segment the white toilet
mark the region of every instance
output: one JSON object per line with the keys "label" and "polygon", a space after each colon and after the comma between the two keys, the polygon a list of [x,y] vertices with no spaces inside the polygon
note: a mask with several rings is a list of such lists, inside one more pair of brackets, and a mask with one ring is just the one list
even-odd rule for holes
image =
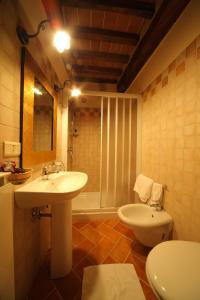
{"label": "white toilet", "polygon": [[146,271],[147,277],[152,288],[155,293],[159,299],[168,300],[200,300],[200,243],[195,242],[183,241],[177,241],[169,241],[161,243],[152,249],[147,258],[146,265]]}

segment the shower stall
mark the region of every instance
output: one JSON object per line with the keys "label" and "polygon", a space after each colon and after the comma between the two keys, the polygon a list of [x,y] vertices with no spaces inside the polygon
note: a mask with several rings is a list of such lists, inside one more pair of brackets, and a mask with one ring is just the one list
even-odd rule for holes
{"label": "shower stall", "polygon": [[110,93],[101,93],[90,92],[82,95],[79,100],[71,99],[69,102],[68,129],[68,170],[75,171],[81,171],[88,174],[88,182],[83,192],[73,199],[72,211],[76,214],[82,213],[105,212],[116,211],[117,208],[123,205],[134,201],[133,187],[136,175],[136,154],[137,132],[137,95]]}

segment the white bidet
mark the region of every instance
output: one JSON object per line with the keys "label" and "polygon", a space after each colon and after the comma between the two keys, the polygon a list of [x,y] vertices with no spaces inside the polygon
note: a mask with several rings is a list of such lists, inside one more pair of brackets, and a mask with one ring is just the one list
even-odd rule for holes
{"label": "white bidet", "polygon": [[142,244],[149,247],[153,247],[159,243],[165,241],[169,239],[169,235],[172,229],[172,218],[165,210],[157,211],[153,208],[148,205],[144,204],[131,204],[120,207],[118,210],[118,215],[121,221],[127,225],[128,227],[132,229],[135,236]]}

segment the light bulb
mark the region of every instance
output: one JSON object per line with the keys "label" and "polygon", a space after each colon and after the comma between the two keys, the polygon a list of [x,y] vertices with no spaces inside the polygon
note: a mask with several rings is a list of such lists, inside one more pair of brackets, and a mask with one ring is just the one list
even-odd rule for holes
{"label": "light bulb", "polygon": [[73,88],[71,92],[71,96],[74,97],[78,97],[81,93],[80,89],[76,88]]}
{"label": "light bulb", "polygon": [[32,89],[34,93],[38,95],[42,95],[42,93],[38,88],[34,87]]}
{"label": "light bulb", "polygon": [[63,31],[57,31],[54,37],[54,39],[53,43],[58,52],[60,52],[61,53],[70,48],[70,38],[69,34]]}

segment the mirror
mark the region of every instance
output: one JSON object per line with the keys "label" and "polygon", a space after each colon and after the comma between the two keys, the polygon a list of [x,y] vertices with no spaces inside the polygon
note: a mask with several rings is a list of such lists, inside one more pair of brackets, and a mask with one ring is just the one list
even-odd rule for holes
{"label": "mirror", "polygon": [[20,138],[22,145],[22,153],[20,159],[20,166],[24,168],[30,168],[56,159],[56,144],[57,118],[57,96],[52,87],[54,85],[49,83],[49,81],[30,54],[25,48],[22,48],[21,82],[21,98],[20,121]]}
{"label": "mirror", "polygon": [[39,81],[36,77],[35,79],[34,90],[34,103],[33,126],[33,151],[39,152],[42,151],[49,151],[53,150],[53,110],[54,100],[52,96]]}

